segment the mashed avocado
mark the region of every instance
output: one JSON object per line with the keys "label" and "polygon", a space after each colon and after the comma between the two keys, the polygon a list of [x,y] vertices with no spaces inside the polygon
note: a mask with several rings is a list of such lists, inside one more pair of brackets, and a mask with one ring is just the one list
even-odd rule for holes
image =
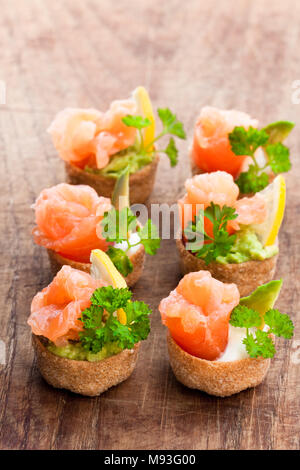
{"label": "mashed avocado", "polygon": [[154,153],[139,153],[137,147],[133,146],[119,152],[112,157],[111,157],[110,161],[106,167],[100,170],[86,166],[85,171],[96,174],[100,174],[103,176],[117,178],[121,175],[125,168],[129,167],[129,173],[131,174],[135,173],[144,167],[152,162],[155,155]]}
{"label": "mashed avocado", "polygon": [[235,263],[240,263],[252,260],[262,260],[270,258],[278,253],[278,246],[276,245],[265,247],[262,245],[254,231],[248,228],[242,230],[237,233],[237,238],[235,243],[229,252],[226,256],[220,256],[216,258],[217,262],[222,264]]}
{"label": "mashed avocado", "polygon": [[69,359],[78,360],[85,360],[91,362],[95,362],[109,357],[113,355],[118,354],[122,350],[114,343],[107,343],[99,352],[95,354],[91,352],[86,350],[82,347],[80,343],[69,343],[68,345],[61,347],[56,346],[53,342],[48,344],[47,349],[54,354],[61,357]]}

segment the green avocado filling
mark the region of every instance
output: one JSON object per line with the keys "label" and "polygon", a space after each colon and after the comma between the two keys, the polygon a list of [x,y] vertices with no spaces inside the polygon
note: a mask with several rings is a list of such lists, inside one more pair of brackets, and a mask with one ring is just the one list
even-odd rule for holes
{"label": "green avocado filling", "polygon": [[50,352],[58,356],[69,359],[81,361],[97,362],[114,355],[119,353],[123,350],[117,344],[112,342],[105,344],[99,352],[94,353],[82,347],[81,343],[69,343],[68,345],[60,347],[56,346],[54,343],[50,342],[47,348]]}
{"label": "green avocado filling", "polygon": [[218,256],[215,261],[221,264],[240,263],[252,260],[264,260],[270,258],[278,253],[278,246],[274,245],[265,247],[262,245],[254,231],[249,228],[240,230],[237,234],[237,238],[234,244],[231,248],[229,252],[224,256]]}
{"label": "green avocado filling", "polygon": [[151,152],[143,153],[138,153],[138,146],[132,146],[128,148],[119,152],[112,157],[111,158],[109,163],[102,169],[92,168],[88,166],[85,167],[84,170],[89,173],[98,174],[108,177],[118,178],[123,174],[124,170],[128,168],[129,174],[133,174],[152,162],[156,153]]}

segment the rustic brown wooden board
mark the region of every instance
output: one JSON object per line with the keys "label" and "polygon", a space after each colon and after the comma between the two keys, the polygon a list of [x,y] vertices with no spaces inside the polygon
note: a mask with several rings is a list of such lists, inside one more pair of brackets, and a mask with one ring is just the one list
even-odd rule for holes
{"label": "rustic brown wooden board", "polygon": [[257,388],[226,399],[217,399],[185,388],[176,382],[168,364],[164,328],[161,324],[157,308],[159,302],[177,283],[180,277],[174,241],[165,241],[157,257],[148,259],[144,275],[134,290],[136,297],[149,303],[153,308],[151,336],[143,345],[138,365],[133,375],[127,382],[96,399],[87,399],[48,387],[40,377],[35,365],[27,320],[31,299],[36,292],[49,283],[51,277],[46,252],[33,244],[30,233],[33,225],[33,214],[30,206],[42,188],[64,181],[63,163],[59,160],[45,131],[55,112],[66,106],[89,106],[104,109],[112,99],[125,97],[140,83],[150,90],[155,106],[170,106],[185,123],[189,140],[180,144],[181,164],[171,172],[166,161],[161,162],[152,202],[174,202],[181,191],[185,179],[189,174],[187,151],[195,118],[201,107],[207,104],[244,110],[266,123],[279,119],[290,119],[298,124],[289,141],[292,149],[293,171],[287,176],[288,190],[287,210],[280,236],[281,251],[276,278],[283,276],[285,281],[278,307],[291,314],[296,324],[295,339],[300,339],[300,325],[297,302],[299,298],[299,156],[300,148],[298,136],[300,106],[292,103],[292,81],[299,79],[300,3],[296,0],[188,0],[149,1],[133,0],[66,0],[58,2],[48,0],[2,1],[0,20],[0,79],[7,83],[7,104],[0,107],[1,223],[1,266],[0,281],[1,322],[0,339],[6,342],[8,363],[0,368],[0,432],[1,448],[34,449],[271,449],[299,449],[299,367],[296,363],[296,343],[278,342],[278,352],[265,382]]}

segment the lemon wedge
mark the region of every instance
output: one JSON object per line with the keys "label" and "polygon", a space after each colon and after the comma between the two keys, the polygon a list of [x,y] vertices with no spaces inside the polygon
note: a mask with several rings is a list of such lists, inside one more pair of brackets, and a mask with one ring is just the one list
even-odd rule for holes
{"label": "lemon wedge", "polygon": [[263,245],[266,246],[270,246],[275,243],[284,215],[286,195],[286,185],[284,177],[282,175],[278,175],[271,184],[261,191],[259,193],[265,200],[267,208],[267,216],[265,221],[261,224],[254,225],[253,227]]}
{"label": "lemon wedge", "polygon": [[[144,87],[140,86],[133,91],[132,95],[137,105],[138,111],[137,109],[137,114],[142,116],[143,118],[147,118],[151,121],[151,125],[143,129],[143,133],[144,145],[146,147],[154,140],[155,136],[155,120],[152,107],[151,101],[149,95],[147,91]],[[148,149],[152,151],[152,148]]]}
{"label": "lemon wedge", "polygon": [[[102,279],[115,288],[126,288],[127,285],[125,280],[116,268],[109,257],[106,253],[99,249],[91,250],[90,262],[91,260],[91,276],[95,279]],[[123,309],[119,309],[117,312],[118,319],[121,324],[126,324],[127,319],[125,311]]]}

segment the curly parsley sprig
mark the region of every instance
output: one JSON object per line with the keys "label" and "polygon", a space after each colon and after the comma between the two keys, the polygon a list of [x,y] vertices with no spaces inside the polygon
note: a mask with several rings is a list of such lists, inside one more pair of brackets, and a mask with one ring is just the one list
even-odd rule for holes
{"label": "curly parsley sprig", "polygon": [[[248,130],[242,127],[238,126],[229,134],[229,141],[233,152],[237,155],[246,155],[252,157],[252,162],[247,172],[242,172],[236,181],[242,193],[258,192],[265,188],[269,183],[269,179],[268,175],[264,170],[269,167],[276,174],[289,171],[291,164],[289,156],[289,150],[286,146],[282,144],[282,140],[290,133],[294,126],[293,122],[281,121],[273,123],[260,130],[250,126]],[[260,147],[263,149],[267,158],[266,164],[262,167],[259,166],[255,156],[255,151]]]}
{"label": "curly parsley sprig", "polygon": [[[136,128],[138,130],[140,138],[140,147],[137,152],[142,155],[145,154],[152,153],[153,145],[160,139],[166,135],[176,136],[181,139],[186,139],[186,135],[182,124],[172,112],[167,108],[158,108],[158,115],[162,123],[163,127],[162,131],[145,147],[144,143],[142,130],[151,125],[151,121],[147,118],[140,116],[128,115],[122,118],[123,123],[128,126]],[[169,142],[166,148],[161,150],[156,150],[156,152],[165,153],[170,160],[170,163],[172,167],[176,165],[178,161],[178,150],[176,146],[174,138],[170,136]]]}
{"label": "curly parsley sprig", "polygon": [[[149,218],[146,223],[142,228],[138,223],[137,218],[129,208],[125,207],[120,211],[113,208],[110,211],[105,213],[101,223],[103,230],[103,235],[107,241],[117,243],[126,242],[127,246],[126,250],[110,246],[107,253],[118,270],[125,277],[132,272],[133,266],[131,261],[128,256],[128,251],[132,248],[140,244],[144,246],[145,252],[150,255],[155,255],[160,246],[160,240],[157,228]],[[135,243],[130,243],[130,233],[137,232],[140,240]]]}
{"label": "curly parsley sprig", "polygon": [[[150,308],[144,302],[136,301],[131,301],[132,293],[126,288],[114,288],[110,286],[99,288],[95,290],[91,298],[91,306],[83,311],[80,319],[83,324],[83,330],[79,334],[80,340],[83,348],[95,354],[99,352],[107,343],[114,343],[120,350],[127,349],[132,349],[135,344],[140,341],[146,339],[150,331],[150,323],[149,316],[151,312]],[[123,309],[126,314],[126,324],[121,324],[118,319],[115,313],[119,309]]]}
{"label": "curly parsley sprig", "polygon": [[[236,235],[229,235],[227,229],[227,225],[230,220],[234,220],[238,215],[235,211],[235,209],[225,205],[221,208],[218,204],[211,203],[205,210],[201,209],[193,221],[189,223],[184,233],[189,242],[189,249],[199,258],[205,259],[204,260],[207,265],[219,256],[226,256],[236,241]],[[212,237],[206,233],[204,226],[204,221],[206,217],[212,224],[213,237]]]}
{"label": "curly parsley sprig", "polygon": [[[259,312],[254,309],[249,308],[243,305],[239,305],[232,310],[229,323],[235,327],[246,328],[246,337],[242,340],[250,357],[253,358],[261,357],[266,358],[271,358],[275,355],[276,351],[274,343],[270,334],[288,339],[290,339],[293,335],[294,328],[291,318],[286,314],[282,314],[278,309],[270,309],[264,314],[263,319]],[[269,327],[267,331],[260,329],[263,323]],[[255,329],[255,332],[250,332],[249,328]]]}

